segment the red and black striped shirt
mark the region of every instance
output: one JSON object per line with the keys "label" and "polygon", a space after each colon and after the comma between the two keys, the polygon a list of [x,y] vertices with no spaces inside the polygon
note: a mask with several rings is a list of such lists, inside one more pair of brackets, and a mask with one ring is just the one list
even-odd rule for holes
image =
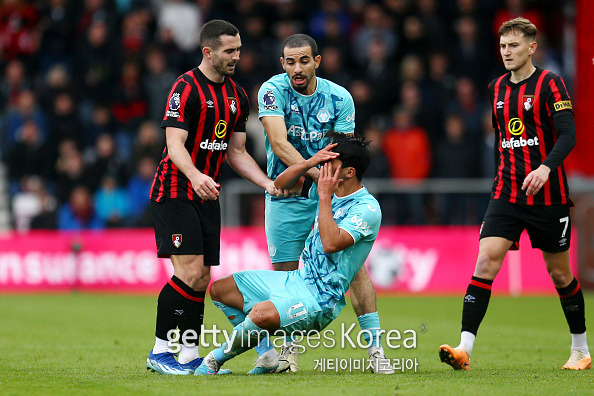
{"label": "red and black striped shirt", "polygon": [[516,84],[510,81],[510,72],[489,83],[489,93],[492,109],[493,126],[496,132],[495,146],[496,156],[496,172],[492,192],[492,199],[505,199],[512,203],[531,205],[553,205],[558,204],[571,205],[568,186],[563,164],[552,170],[546,183],[536,195],[528,196],[521,188],[523,181],[529,173],[539,167],[550,153],[558,138],[553,121],[553,114],[558,111],[572,110],[571,100],[562,78],[549,71],[536,68],[535,72],[527,79]]}
{"label": "red and black striped shirt", "polygon": [[[197,67],[177,78],[170,91],[161,128],[175,127],[189,131],[185,146],[197,169],[217,181],[231,136],[235,132],[246,132],[245,127],[249,113],[249,101],[244,89],[228,76],[223,83],[216,83],[209,80]],[[167,147],[165,148],[151,187],[150,199],[160,201],[165,198],[181,198],[200,201],[187,178],[176,166],[169,157]]]}

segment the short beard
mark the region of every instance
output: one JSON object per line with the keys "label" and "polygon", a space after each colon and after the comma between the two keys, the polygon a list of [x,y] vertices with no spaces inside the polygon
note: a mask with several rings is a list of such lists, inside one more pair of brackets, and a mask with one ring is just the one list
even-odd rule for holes
{"label": "short beard", "polygon": [[307,80],[307,77],[306,79],[306,83],[302,86],[295,86],[292,80],[291,81],[291,85],[296,92],[302,93],[306,91],[308,87],[311,80]]}
{"label": "short beard", "polygon": [[213,66],[214,70],[218,73],[223,76],[229,76],[229,77],[234,75],[235,70],[231,71],[226,70],[226,69],[224,65],[217,64],[213,64]]}

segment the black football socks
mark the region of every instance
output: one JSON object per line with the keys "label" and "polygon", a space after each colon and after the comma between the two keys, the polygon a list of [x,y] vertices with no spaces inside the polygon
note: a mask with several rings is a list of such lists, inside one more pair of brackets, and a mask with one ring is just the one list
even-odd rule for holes
{"label": "black football socks", "polygon": [[[157,312],[156,335],[159,339],[167,340],[169,331],[179,328],[181,338],[188,330],[192,330],[199,336],[203,320],[205,291],[195,291],[174,275],[162,289],[158,298]],[[199,340],[195,339],[196,345]]]}
{"label": "black football socks", "polygon": [[586,332],[585,319],[585,306],[583,294],[580,286],[575,277],[570,284],[563,288],[558,288],[556,289],[559,295],[562,308],[569,326],[571,334],[580,334]]}
{"label": "black football socks", "polygon": [[484,279],[473,276],[467,290],[466,294],[464,298],[462,320],[462,332],[466,331],[476,335],[487,310],[491,294],[491,291],[493,280]]}

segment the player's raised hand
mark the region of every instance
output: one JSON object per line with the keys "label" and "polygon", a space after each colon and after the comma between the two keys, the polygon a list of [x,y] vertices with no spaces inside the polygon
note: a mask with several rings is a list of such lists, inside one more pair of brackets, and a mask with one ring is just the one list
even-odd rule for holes
{"label": "player's raised hand", "polygon": [[327,146],[320,150],[309,159],[307,160],[307,164],[311,167],[313,167],[330,160],[335,158],[339,156],[339,153],[334,152],[330,151],[337,146],[337,143],[332,143],[327,145]]}
{"label": "player's raised hand", "polygon": [[333,172],[332,163],[326,162],[321,166],[318,182],[318,194],[320,198],[327,198],[332,196],[336,190],[339,184],[343,180],[340,177],[341,165],[339,164]]}
{"label": "player's raised hand", "polygon": [[220,184],[215,182],[211,177],[203,173],[199,173],[198,175],[191,180],[192,186],[194,190],[197,194],[202,200],[215,200],[219,197],[219,192]]}
{"label": "player's raised hand", "polygon": [[549,177],[550,172],[550,168],[545,165],[540,165],[539,167],[528,174],[523,183],[521,189],[526,191],[526,195],[529,196],[537,194],[545,183],[546,183]]}

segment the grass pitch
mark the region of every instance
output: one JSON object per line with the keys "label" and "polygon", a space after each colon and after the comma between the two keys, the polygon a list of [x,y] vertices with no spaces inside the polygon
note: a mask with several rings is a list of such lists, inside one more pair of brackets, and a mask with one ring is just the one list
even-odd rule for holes
{"label": "grass pitch", "polygon": [[[351,395],[398,394],[542,394],[593,393],[594,369],[580,372],[559,370],[569,356],[570,337],[558,299],[554,296],[517,298],[494,296],[476,342],[469,372],[456,372],[439,362],[437,349],[441,343],[458,344],[463,296],[451,297],[404,296],[379,298],[378,303],[382,328],[403,331],[410,329],[417,332],[417,347],[413,349],[400,348],[386,351],[388,358],[418,359],[418,372],[404,371],[388,377],[359,372],[314,370],[316,358],[359,359],[366,357],[366,350],[350,348],[310,349],[300,356],[300,372],[262,376],[246,376],[246,372],[252,368],[256,352],[250,351],[224,365],[235,373],[229,376],[195,377],[164,376],[145,371],[145,358],[153,343],[156,296],[121,296],[89,294],[64,294],[60,295],[0,295],[0,394],[136,394],[155,395],[211,394],[215,395],[238,394],[338,394]],[[231,329],[223,315],[207,301],[204,325]],[[352,308],[346,307],[331,328],[339,335],[340,323],[357,323]],[[591,329],[594,322],[594,293],[586,294],[587,323]]]}

